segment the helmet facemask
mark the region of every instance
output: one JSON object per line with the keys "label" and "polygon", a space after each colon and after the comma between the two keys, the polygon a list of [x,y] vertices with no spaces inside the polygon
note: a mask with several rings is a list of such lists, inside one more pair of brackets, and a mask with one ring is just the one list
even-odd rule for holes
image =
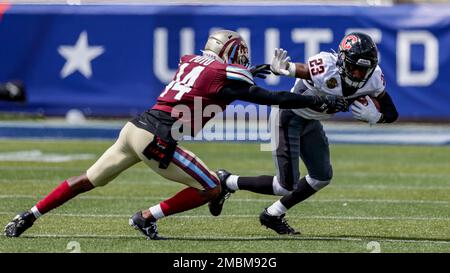
{"label": "helmet facemask", "polygon": [[341,52],[339,55],[338,68],[339,66],[339,72],[342,78],[347,85],[351,87],[359,89],[363,87],[367,82],[370,78],[374,71],[376,67],[376,62],[374,66],[373,61],[365,59],[359,59],[356,62],[346,57],[345,53]]}
{"label": "helmet facemask", "polygon": [[238,51],[237,61],[236,63],[246,67],[250,67],[250,60],[248,47],[244,44],[246,43],[242,41],[241,42],[237,51]]}
{"label": "helmet facemask", "polygon": [[249,53],[248,48],[245,42],[240,38],[230,40],[227,44],[225,44],[222,50],[219,54],[219,58],[220,57],[230,64],[238,64],[247,67],[251,66],[250,65]]}

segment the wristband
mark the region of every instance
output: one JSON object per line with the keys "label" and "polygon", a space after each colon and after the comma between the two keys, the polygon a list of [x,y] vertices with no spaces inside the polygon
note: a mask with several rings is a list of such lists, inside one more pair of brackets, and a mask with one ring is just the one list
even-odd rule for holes
{"label": "wristband", "polygon": [[295,63],[291,62],[289,62],[288,65],[289,76],[292,77],[296,77],[296,67]]}

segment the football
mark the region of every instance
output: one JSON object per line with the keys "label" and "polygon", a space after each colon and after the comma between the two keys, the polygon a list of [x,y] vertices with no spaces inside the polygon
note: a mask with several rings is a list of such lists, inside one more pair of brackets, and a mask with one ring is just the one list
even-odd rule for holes
{"label": "football", "polygon": [[[361,96],[357,98],[356,97],[355,101],[359,101],[361,103],[366,106],[367,104],[368,106],[368,103],[366,99],[366,96]],[[375,97],[369,96],[370,100],[371,99],[375,106],[378,110],[379,112],[380,110],[380,105],[378,101]]]}

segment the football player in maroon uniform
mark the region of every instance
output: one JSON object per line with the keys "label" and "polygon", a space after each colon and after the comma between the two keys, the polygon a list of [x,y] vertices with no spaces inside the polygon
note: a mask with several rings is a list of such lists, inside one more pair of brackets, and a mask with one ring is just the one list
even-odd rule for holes
{"label": "football player in maroon uniform", "polygon": [[[222,30],[212,34],[208,39],[203,52],[203,56],[189,55],[181,57],[179,67],[173,79],[158,98],[154,106],[130,121],[123,127],[117,140],[84,174],[66,180],[29,210],[17,215],[5,228],[5,235],[9,237],[17,237],[32,225],[37,218],[68,201],[79,194],[107,184],[128,168],[141,161],[145,162],[155,172],[169,180],[185,184],[187,187],[172,197],[143,211],[139,211],[129,219],[129,224],[141,232],[149,239],[159,239],[156,221],[164,217],[198,207],[219,196],[221,189],[218,177],[193,153],[178,145],[179,138],[173,137],[176,132],[180,137],[187,134],[194,136],[211,117],[198,117],[198,112],[210,105],[218,105],[222,110],[235,99],[267,105],[278,105],[282,108],[322,107],[343,110],[348,108],[347,102],[337,96],[306,96],[285,92],[272,93],[254,84],[253,76],[259,73],[268,73],[269,66],[259,66],[251,70],[247,69],[249,62],[248,48],[245,42],[237,32]],[[195,104],[196,100],[200,100],[201,104]]]}

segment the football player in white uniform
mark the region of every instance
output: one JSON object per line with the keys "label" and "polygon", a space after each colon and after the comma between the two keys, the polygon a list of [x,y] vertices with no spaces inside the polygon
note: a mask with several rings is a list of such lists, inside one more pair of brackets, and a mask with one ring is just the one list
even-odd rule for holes
{"label": "football player in white uniform", "polygon": [[[284,217],[287,210],[306,199],[330,183],[333,175],[330,157],[328,140],[319,120],[327,119],[337,112],[337,109],[321,109],[313,107],[301,109],[280,109],[278,131],[279,141],[277,149],[273,151],[273,158],[276,168],[276,176],[241,177],[222,170],[216,171],[222,183],[222,192],[218,198],[209,203],[210,213],[216,216],[221,213],[224,201],[236,190],[247,190],[258,193],[284,196],[264,210],[260,216],[261,224],[281,234],[299,234],[293,228],[288,225]],[[321,96],[332,95],[345,97],[352,104],[351,109],[354,117],[370,124],[394,122],[398,117],[396,108],[391,98],[385,89],[385,83],[381,69],[378,65],[378,51],[376,45],[368,35],[354,32],[345,36],[340,43],[338,53],[322,52],[308,59],[306,64],[289,62],[290,58],[283,49],[276,49],[271,65],[271,69],[275,74],[294,77],[298,78],[290,92],[308,95],[317,95]],[[354,100],[360,96],[369,96],[376,97],[380,105],[379,111],[373,101],[366,97],[367,105]],[[308,170],[308,174],[300,178],[299,165],[300,157]]]}

